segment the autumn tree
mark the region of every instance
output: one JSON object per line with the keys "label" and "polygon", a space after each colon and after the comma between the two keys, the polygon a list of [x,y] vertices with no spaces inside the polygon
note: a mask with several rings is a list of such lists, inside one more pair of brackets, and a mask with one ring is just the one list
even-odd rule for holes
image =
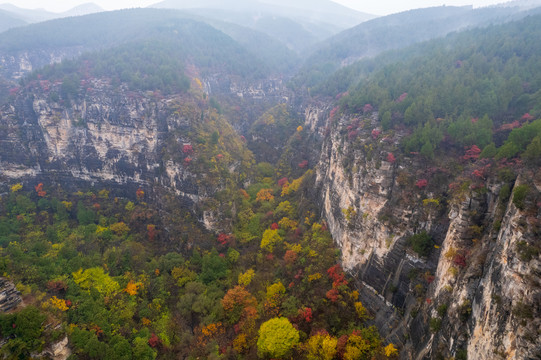
{"label": "autumn tree", "polygon": [[124,222],[120,222],[112,224],[109,228],[112,231],[117,235],[120,236],[123,236],[129,233],[130,229]]}
{"label": "autumn tree", "polygon": [[283,239],[279,234],[277,229],[271,230],[273,229],[267,229],[263,234],[263,235],[260,246],[262,250],[263,249],[266,250],[272,253],[274,249],[274,247],[282,243]]}
{"label": "autumn tree", "polygon": [[251,282],[254,276],[255,276],[255,271],[252,269],[250,269],[245,272],[238,275],[238,284],[242,286],[248,286]]}
{"label": "autumn tree", "polygon": [[154,241],[156,236],[157,231],[156,230],[156,226],[152,224],[148,224],[147,227],[147,236],[149,241]]}
{"label": "autumn tree", "polygon": [[306,349],[307,353],[306,356],[307,360],[332,360],[336,354],[337,350],[337,346],[338,340],[325,332],[321,332],[310,337],[306,344]]}
{"label": "autumn tree", "polygon": [[17,192],[23,188],[22,184],[18,183],[15,184],[10,187],[11,192],[15,193],[16,192]]}
{"label": "autumn tree", "polygon": [[394,344],[390,343],[384,349],[385,355],[388,357],[393,357],[398,355],[398,349],[395,348]]}
{"label": "autumn tree", "polygon": [[259,330],[259,337],[257,343],[258,355],[261,357],[281,358],[289,354],[295,345],[296,346],[299,342],[300,336],[298,330],[296,330],[287,318],[281,317],[279,318],[273,318],[262,324]]}
{"label": "autumn tree", "polygon": [[415,185],[420,189],[423,189],[424,188],[428,185],[428,181],[425,179],[421,179],[417,180],[417,181]]}
{"label": "autumn tree", "polygon": [[254,314],[253,310],[257,307],[257,301],[243,286],[235,286],[227,292],[221,302],[227,317],[232,324],[245,320]]}
{"label": "autumn tree", "polygon": [[114,280],[105,272],[103,268],[99,267],[93,267],[95,268],[90,268],[83,271],[82,269],[72,274],[74,282],[78,285],[85,290],[96,289],[97,291],[105,296],[109,296],[116,292],[120,290],[119,284]]}
{"label": "autumn tree", "polygon": [[463,158],[465,160],[473,159],[474,160],[478,159],[481,153],[481,149],[476,145],[472,145],[469,149],[467,149]]}
{"label": "autumn tree", "polygon": [[260,202],[267,201],[271,201],[274,199],[273,190],[271,189],[262,189],[257,193],[256,197],[256,201]]}
{"label": "autumn tree", "polygon": [[279,314],[280,306],[283,300],[285,292],[285,287],[281,282],[277,282],[267,287],[266,292],[266,300],[264,306],[266,313],[275,316]]}
{"label": "autumn tree", "polygon": [[343,359],[347,360],[370,359],[381,350],[381,340],[375,328],[373,327],[355,330],[349,335],[345,348]]}
{"label": "autumn tree", "polygon": [[130,280],[127,285],[125,289],[123,291],[127,293],[131,296],[133,296],[137,295],[139,289],[141,289],[143,285],[141,282],[135,282],[131,280]]}
{"label": "autumn tree", "polygon": [[36,192],[39,197],[43,197],[47,194],[46,193],[43,189],[43,183],[39,183],[36,187],[35,185],[35,190]]}
{"label": "autumn tree", "polygon": [[197,279],[197,274],[184,266],[180,266],[178,267],[174,267],[171,271],[171,276],[175,279],[178,286],[182,287],[189,282],[194,281]]}

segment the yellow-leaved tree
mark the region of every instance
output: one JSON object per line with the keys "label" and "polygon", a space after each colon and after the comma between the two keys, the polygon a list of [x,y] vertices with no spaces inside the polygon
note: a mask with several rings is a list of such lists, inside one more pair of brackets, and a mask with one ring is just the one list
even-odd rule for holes
{"label": "yellow-leaved tree", "polygon": [[238,284],[242,286],[248,286],[251,282],[254,276],[255,276],[255,272],[253,269],[249,269],[244,273],[239,274],[238,277]]}
{"label": "yellow-leaved tree", "polygon": [[318,334],[311,336],[306,345],[307,354],[306,357],[309,360],[332,360],[337,352],[337,339],[325,333],[318,333]]}
{"label": "yellow-leaved tree", "polygon": [[398,355],[398,351],[392,343],[389,343],[384,349],[385,355],[388,357],[393,357],[397,355]]}
{"label": "yellow-leaved tree", "polygon": [[261,248],[270,252],[273,252],[275,246],[281,244],[283,241],[282,237],[278,234],[278,230],[267,229],[263,234],[263,235],[260,246]]}
{"label": "yellow-leaved tree", "polygon": [[10,189],[12,193],[13,192],[17,192],[23,188],[22,184],[18,183],[17,183],[13,185],[12,185]]}
{"label": "yellow-leaved tree", "polygon": [[287,318],[281,317],[271,319],[262,324],[259,330],[259,337],[257,343],[258,355],[261,357],[282,358],[289,354],[294,347],[299,343],[300,336],[298,330],[296,330]]}
{"label": "yellow-leaved tree", "polygon": [[105,296],[109,296],[116,292],[120,290],[119,284],[114,280],[105,272],[103,268],[99,267],[93,267],[95,268],[90,268],[83,271],[82,269],[72,274],[75,283],[85,290],[89,290],[94,287],[99,293]]}

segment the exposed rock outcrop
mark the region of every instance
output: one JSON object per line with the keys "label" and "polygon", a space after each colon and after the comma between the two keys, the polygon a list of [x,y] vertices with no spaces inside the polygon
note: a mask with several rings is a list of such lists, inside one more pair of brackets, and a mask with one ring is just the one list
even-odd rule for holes
{"label": "exposed rock outcrop", "polygon": [[58,63],[65,59],[75,58],[85,51],[84,46],[74,46],[60,49],[44,49],[29,51],[22,51],[10,53],[9,55],[0,55],[0,76],[10,79],[18,79],[22,77],[26,74],[34,70],[50,64]]}
{"label": "exposed rock outcrop", "polygon": [[42,357],[53,360],[64,360],[68,359],[72,352],[68,345],[69,345],[69,341],[67,336],[59,342],[53,344],[39,356]]}
{"label": "exposed rock outcrop", "polygon": [[20,292],[16,288],[14,284],[8,280],[4,278],[0,278],[0,312],[7,312],[16,308],[22,301]]}
{"label": "exposed rock outcrop", "polygon": [[[166,142],[176,142],[180,147],[193,141],[188,134],[193,123],[199,119],[201,113],[178,110],[184,104],[180,97],[157,98],[152,95],[131,92],[124,88],[114,88],[107,80],[94,79],[85,84],[85,96],[69,103],[54,97],[62,84],[36,83],[33,90],[20,93],[14,104],[4,106],[1,113],[2,128],[0,132],[1,149],[0,156],[1,177],[5,180],[40,176],[58,179],[64,177],[90,182],[96,181],[113,184],[163,184],[193,203],[208,190],[196,185],[196,178],[183,163],[184,157],[162,159]],[[194,101],[187,99],[187,108]]]}

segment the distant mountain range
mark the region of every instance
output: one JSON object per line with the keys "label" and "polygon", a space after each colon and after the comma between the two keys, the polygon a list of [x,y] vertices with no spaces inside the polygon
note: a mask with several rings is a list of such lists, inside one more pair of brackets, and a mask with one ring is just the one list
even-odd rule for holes
{"label": "distant mountain range", "polygon": [[80,16],[105,11],[100,7],[93,3],[86,3],[75,7],[65,12],[58,13],[50,12],[44,9],[24,9],[8,3],[0,4],[0,32],[4,31],[11,28],[28,24],[72,16]]}
{"label": "distant mountain range", "polygon": [[295,1],[275,0],[237,0],[233,1],[201,0],[165,0],[150,6],[157,8],[194,9],[210,9],[223,10],[231,12],[249,13],[261,16],[269,15],[280,16],[303,19],[308,21],[329,23],[337,27],[351,27],[377,16],[356,11],[336,3],[329,0],[314,0],[310,1],[304,0]]}
{"label": "distant mountain range", "polygon": [[260,31],[283,42],[291,49],[301,52],[318,42],[349,28],[376,17],[376,16],[356,11],[328,0],[302,0],[293,2],[282,0],[231,0],[227,1],[215,0],[166,0],[150,6],[156,8],[168,8],[185,10],[204,17],[233,23]]}
{"label": "distant mountain range", "polygon": [[2,32],[11,28],[22,26],[26,25],[27,23],[14,15],[15,14],[2,10],[0,10],[0,32]]}
{"label": "distant mountain range", "polygon": [[[206,23],[229,36],[278,73],[290,75],[297,73],[294,84],[302,84],[314,90],[338,69],[364,58],[371,58],[384,51],[400,48],[416,43],[443,36],[454,31],[514,20],[536,12],[541,0],[518,0],[478,9],[471,6],[455,7],[445,6],[412,10],[383,17],[378,17],[353,10],[328,0],[165,0],[133,13],[124,11],[95,14],[104,10],[92,3],[83,4],[63,13],[54,13],[41,9],[27,10],[8,4],[0,4],[0,32],[16,27],[25,27],[0,35],[0,47],[17,57],[23,49],[62,49],[73,55],[83,52],[115,46],[122,43],[147,38],[156,31],[163,33],[163,27],[187,18]],[[31,61],[34,67],[45,65],[38,61]],[[49,20],[69,17],[53,22]]]}
{"label": "distant mountain range", "polygon": [[541,0],[521,0],[506,3],[496,6],[477,8],[470,6],[455,7],[451,6],[444,6],[416,9],[381,17],[367,21],[326,39],[318,44],[307,59],[295,82],[312,87],[340,68],[347,65],[352,64],[361,59],[372,58],[385,51],[395,49],[403,48],[413,44],[444,36],[452,32],[508,22],[541,12]]}

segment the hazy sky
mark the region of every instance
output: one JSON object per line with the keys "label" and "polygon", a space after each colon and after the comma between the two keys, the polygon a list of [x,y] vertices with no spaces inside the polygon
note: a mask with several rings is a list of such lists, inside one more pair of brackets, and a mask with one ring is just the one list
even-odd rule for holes
{"label": "hazy sky", "polygon": [[[356,0],[333,0],[336,2],[360,11],[378,15],[385,15],[410,9],[444,5],[473,5],[476,7],[480,7],[503,2],[507,0],[411,0],[407,1],[401,0],[380,0],[376,1]],[[93,2],[107,10],[136,7],[144,7],[158,2],[161,0],[45,0],[3,0],[17,6],[25,8],[44,8],[50,11],[59,12],[67,10],[79,4],[89,2]]]}

